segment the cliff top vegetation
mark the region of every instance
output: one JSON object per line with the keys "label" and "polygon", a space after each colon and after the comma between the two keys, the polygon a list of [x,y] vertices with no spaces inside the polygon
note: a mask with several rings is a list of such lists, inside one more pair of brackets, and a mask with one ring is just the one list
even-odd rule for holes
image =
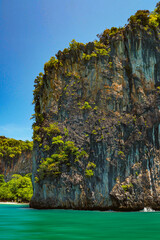
{"label": "cliff top vegetation", "polygon": [[[35,89],[33,92],[34,97],[33,104],[35,104],[35,114],[33,114],[33,119],[34,117],[38,125],[43,121],[43,117],[39,114],[40,112],[39,100],[40,96],[43,91],[44,82],[50,72],[54,71],[56,72],[60,71],[65,77],[70,77],[68,76],[74,73],[66,72],[64,66],[68,64],[68,60],[76,61],[84,63],[90,60],[98,58],[102,56],[105,56],[109,58],[110,54],[111,46],[111,41],[116,37],[124,37],[126,29],[130,29],[134,31],[135,30],[140,28],[144,30],[147,34],[152,35],[153,31],[158,39],[159,39],[160,30],[159,32],[160,21],[160,2],[158,2],[154,11],[152,13],[148,10],[139,10],[133,15],[128,19],[128,23],[123,27],[118,27],[120,28],[113,27],[110,29],[106,28],[103,33],[97,35],[100,41],[96,41],[90,42],[85,44],[77,42],[73,39],[69,45],[69,47],[64,49],[63,51],[59,51],[56,55],[56,57],[51,57],[49,61],[44,64],[44,74],[40,73],[35,80],[35,86],[34,84]],[[74,77],[78,79],[80,77],[74,74]]]}
{"label": "cliff top vegetation", "polygon": [[13,138],[7,138],[3,136],[0,136],[0,158],[5,157],[12,159],[13,158],[18,156],[22,154],[22,152],[28,151],[32,151],[33,147],[33,142],[26,140],[26,141],[11,139]]}
{"label": "cliff top vegetation", "polygon": [[133,15],[128,19],[128,24],[123,27],[118,27],[120,28],[113,27],[110,29],[105,29],[103,33],[99,35],[100,34],[96,35],[99,37],[100,41],[101,42],[105,44],[109,42],[108,41],[112,39],[112,37],[123,33],[126,27],[131,27],[131,29],[136,29],[136,27],[140,26],[144,28],[144,30],[150,32],[148,33],[152,33],[149,31],[156,31],[160,24],[160,2],[158,2],[154,11],[152,12],[151,12],[148,10],[139,10]]}

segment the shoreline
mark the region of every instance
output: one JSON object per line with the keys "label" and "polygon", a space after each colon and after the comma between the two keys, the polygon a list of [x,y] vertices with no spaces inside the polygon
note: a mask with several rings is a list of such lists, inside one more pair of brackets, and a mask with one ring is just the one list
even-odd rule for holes
{"label": "shoreline", "polygon": [[23,204],[28,205],[29,205],[29,203],[25,203],[11,202],[0,202],[0,204],[6,204],[13,205],[11,204],[16,205],[23,205],[21,204],[25,205]]}
{"label": "shoreline", "polygon": [[[152,212],[157,212],[160,210],[155,210],[153,209],[148,207],[148,209],[146,206],[143,210],[135,211],[126,211],[129,212],[151,212],[154,213]],[[0,204],[9,205],[29,205],[29,203],[25,203],[11,202],[0,202]],[[109,210],[105,211],[101,211],[104,212],[127,212],[125,211],[120,211]],[[63,210],[78,210],[76,209],[60,209]],[[98,211],[96,210],[90,210],[93,211]],[[49,210],[47,209],[42,209],[45,210]],[[85,211],[85,210],[81,209],[83,210],[81,211]],[[49,209],[52,210],[54,209]],[[87,209],[86,212],[87,211],[88,211]]]}

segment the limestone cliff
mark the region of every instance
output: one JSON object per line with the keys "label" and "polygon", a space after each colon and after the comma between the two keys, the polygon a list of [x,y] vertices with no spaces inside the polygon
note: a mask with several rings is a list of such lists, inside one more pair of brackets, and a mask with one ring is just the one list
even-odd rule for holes
{"label": "limestone cliff", "polygon": [[6,181],[10,180],[13,174],[19,174],[23,176],[24,175],[32,172],[32,150],[33,146],[32,142],[26,141],[25,143],[24,141],[7,138],[3,136],[1,136],[0,139],[0,174],[3,174]]}
{"label": "limestone cliff", "polygon": [[33,174],[34,194],[30,206],[36,208],[62,208],[85,209],[99,209],[136,210],[151,207],[155,209],[160,209],[160,178],[159,174],[160,164],[160,87],[160,30],[159,26],[160,20],[159,3],[153,14],[148,11],[139,11],[129,19],[129,24],[122,28],[106,29],[100,37],[100,41],[91,42],[87,44],[78,43],[73,40],[68,48],[58,52],[57,59],[53,58],[44,66],[45,74],[40,74],[35,81],[34,99],[35,107],[34,141],[33,160]]}

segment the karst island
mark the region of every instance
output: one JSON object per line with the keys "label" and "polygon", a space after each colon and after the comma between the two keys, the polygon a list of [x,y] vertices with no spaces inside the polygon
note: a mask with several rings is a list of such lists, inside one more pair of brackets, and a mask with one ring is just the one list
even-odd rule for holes
{"label": "karst island", "polygon": [[[13,172],[29,174],[32,170],[33,196],[30,202],[30,207],[40,209],[63,209],[96,210],[136,211],[149,207],[156,210],[160,210],[160,1],[153,12],[146,10],[140,10],[129,18],[127,24],[123,27],[107,29],[97,35],[97,40],[85,44],[72,40],[67,48],[57,53],[55,57],[51,57],[49,61],[44,64],[44,73],[40,73],[35,80],[34,99],[33,103],[35,108],[33,128],[33,153],[31,143],[20,143],[22,153],[28,158],[33,160],[33,167],[30,160],[27,165],[17,158],[18,164],[13,163],[15,155],[11,152],[7,154],[0,153],[2,172],[9,179]],[[13,164],[2,163],[6,158],[12,158]],[[0,139],[4,142],[9,141],[4,137]],[[26,171],[22,171],[21,167],[25,166]]]}

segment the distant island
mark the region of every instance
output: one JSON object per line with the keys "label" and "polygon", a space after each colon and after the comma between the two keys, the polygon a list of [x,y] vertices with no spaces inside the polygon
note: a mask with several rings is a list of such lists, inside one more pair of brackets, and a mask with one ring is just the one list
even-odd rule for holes
{"label": "distant island", "polygon": [[32,158],[33,142],[28,141],[16,140],[12,138],[7,138],[3,136],[0,136],[0,201],[23,202],[29,202],[33,194],[33,189],[31,180],[32,164]]}

